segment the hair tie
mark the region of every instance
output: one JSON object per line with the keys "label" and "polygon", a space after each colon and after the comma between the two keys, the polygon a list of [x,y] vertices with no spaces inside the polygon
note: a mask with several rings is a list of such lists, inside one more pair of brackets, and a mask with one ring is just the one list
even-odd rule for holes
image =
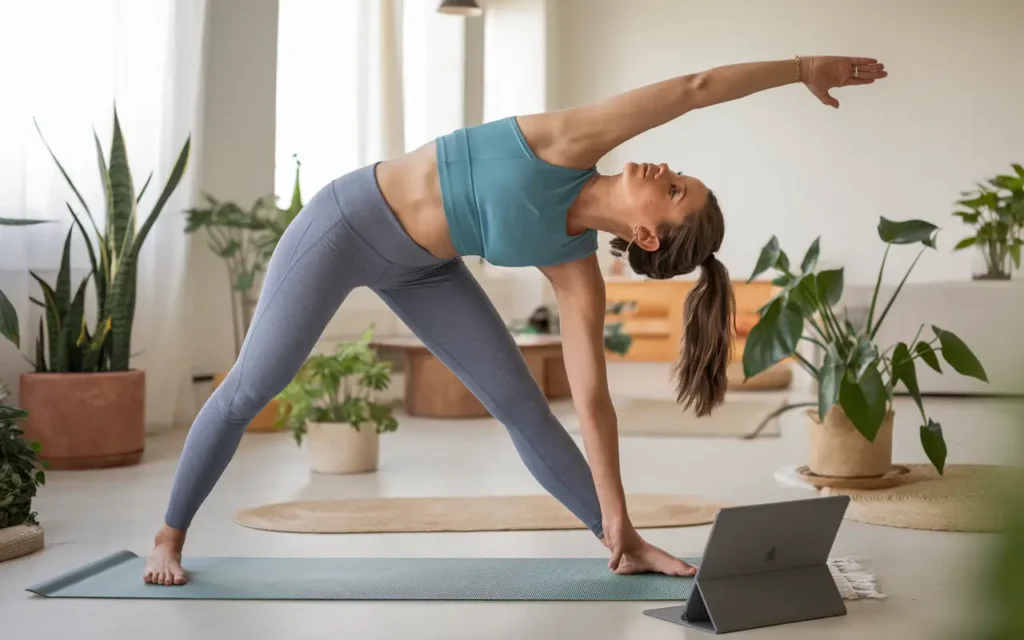
{"label": "hair tie", "polygon": [[705,267],[709,266],[709,264],[715,260],[715,255],[716,254],[712,253],[702,262],[702,266]]}

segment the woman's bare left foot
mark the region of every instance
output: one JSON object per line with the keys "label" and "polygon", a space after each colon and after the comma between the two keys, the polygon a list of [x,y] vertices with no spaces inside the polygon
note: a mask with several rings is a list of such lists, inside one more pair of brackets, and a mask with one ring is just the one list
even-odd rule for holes
{"label": "woman's bare left foot", "polygon": [[187,581],[187,575],[181,564],[181,553],[184,541],[184,532],[182,532],[165,527],[157,536],[154,549],[146,561],[143,578],[146,583],[165,586],[184,585]]}

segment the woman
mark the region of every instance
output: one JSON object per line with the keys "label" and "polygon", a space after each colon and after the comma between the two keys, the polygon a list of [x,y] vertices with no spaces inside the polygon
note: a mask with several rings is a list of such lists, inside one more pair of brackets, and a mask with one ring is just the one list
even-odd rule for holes
{"label": "woman", "polygon": [[[371,287],[507,428],[521,457],[539,483],[577,516],[610,551],[609,568],[616,573],[655,572],[691,576],[694,568],[643,540],[629,521],[619,471],[616,419],[607,384],[603,344],[605,291],[596,255],[598,230],[612,233],[612,253],[626,255],[633,270],[650,278],[669,278],[701,269],[699,281],[685,303],[685,330],[677,372],[678,401],[702,417],[723,401],[734,319],[734,304],[728,271],[715,257],[724,236],[724,218],[714,195],[698,178],[670,172],[667,166],[628,163],[619,175],[599,175],[594,168],[599,159],[625,141],[691,111],[800,81],[824,104],[838,108],[830,88],[867,84],[888,74],[874,58],[798,57],[787,60],[730,65],[649,85],[591,104],[549,113],[519,116],[458,130],[404,156],[346,174],[320,190],[289,227],[270,262],[253,321],[234,367],[198,414],[185,443],[164,521],[144,570],[144,581],[168,586],[187,582],[180,560],[186,529],[233,455],[247,424],[292,378],[349,292],[359,286]],[[460,258],[473,255],[502,266],[538,266],[550,281],[558,300],[566,367],[590,465],[553,414],[503,322]]]}

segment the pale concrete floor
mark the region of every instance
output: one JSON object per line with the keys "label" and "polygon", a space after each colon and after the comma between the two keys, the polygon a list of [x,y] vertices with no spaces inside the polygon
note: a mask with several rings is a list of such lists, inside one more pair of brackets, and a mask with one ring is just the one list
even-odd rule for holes
{"label": "pale concrete floor", "polygon": [[[0,565],[0,623],[4,637],[189,638],[585,638],[595,640],[618,638],[698,638],[704,634],[643,616],[641,610],[664,603],[527,603],[269,602],[46,600],[24,592],[25,587],[122,548],[145,554],[162,515],[184,432],[180,430],[151,438],[141,466],[104,471],[52,473],[36,504],[47,535],[47,548],[34,555]],[[190,555],[311,556],[606,556],[605,550],[586,531],[449,534],[302,535],[261,532],[235,525],[230,517],[238,509],[275,501],[331,497],[468,495],[540,492],[500,426],[490,421],[443,423],[403,418],[400,432],[385,437],[379,473],[354,477],[311,476],[304,454],[286,434],[247,434],[231,465],[195,520],[185,552]],[[848,616],[734,634],[738,638],[901,638],[971,637],[958,631],[968,607],[963,600],[994,537],[990,535],[911,531],[845,521],[831,555],[852,555],[875,573],[888,600],[848,602]],[[672,438],[624,438],[621,442],[623,477],[628,491],[693,493],[744,503],[801,498],[807,493],[778,486],[771,477],[781,465],[802,463],[806,450],[805,427],[795,412],[783,420],[783,437],[752,441]],[[1005,462],[1017,423],[1009,400],[930,399],[930,414],[945,426],[951,462]],[[899,399],[894,457],[900,462],[924,462],[911,404]],[[681,556],[702,551],[709,527],[643,531],[648,540]],[[661,395],[671,391],[662,374],[613,367],[614,389],[642,395]]]}

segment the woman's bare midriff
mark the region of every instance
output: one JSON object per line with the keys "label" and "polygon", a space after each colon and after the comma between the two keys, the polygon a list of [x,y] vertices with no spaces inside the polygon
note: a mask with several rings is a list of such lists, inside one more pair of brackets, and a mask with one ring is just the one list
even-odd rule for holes
{"label": "woman's bare midriff", "polygon": [[376,178],[383,195],[401,225],[412,240],[436,257],[446,259],[459,256],[451,240],[449,229],[443,207],[434,146],[432,142],[397,158],[380,163],[376,168]]}

